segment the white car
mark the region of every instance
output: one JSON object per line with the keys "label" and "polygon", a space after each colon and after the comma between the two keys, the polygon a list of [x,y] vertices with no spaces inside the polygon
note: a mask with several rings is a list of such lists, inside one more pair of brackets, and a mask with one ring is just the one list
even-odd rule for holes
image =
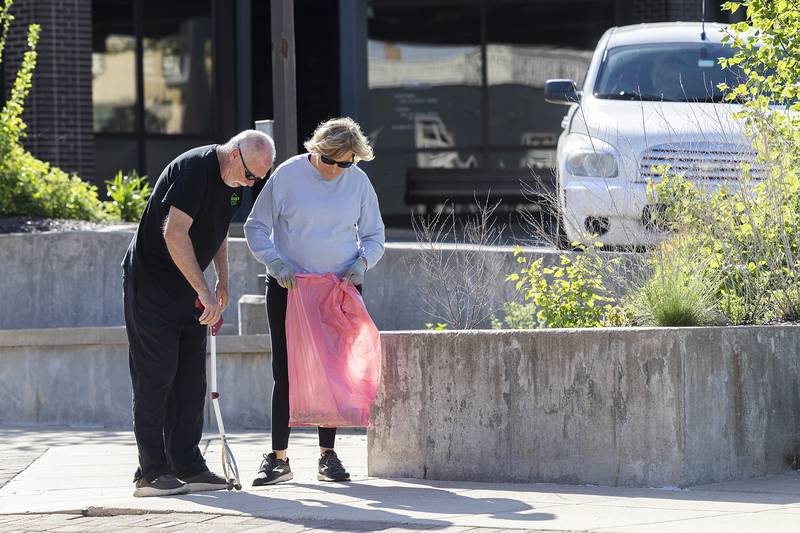
{"label": "white car", "polygon": [[735,51],[721,42],[726,27],[720,24],[682,23],[655,23],[613,28],[607,31],[600,40],[590,63],[582,90],[578,91],[572,80],[549,80],[545,86],[545,100],[572,106],[562,122],[564,130],[559,138],[557,152],[558,204],[563,230],[562,243],[600,241],[607,245],[647,245],[658,241],[664,235],[659,228],[656,205],[648,201],[647,182],[661,177],[653,170],[656,165],[670,165],[672,171],[709,188],[737,178],[744,163],[749,164],[754,179],[764,170],[756,163],[756,154],[743,131],[742,122],[733,116],[742,106],[724,102],[718,84],[737,85],[738,72],[722,69],[716,59],[732,56]]}

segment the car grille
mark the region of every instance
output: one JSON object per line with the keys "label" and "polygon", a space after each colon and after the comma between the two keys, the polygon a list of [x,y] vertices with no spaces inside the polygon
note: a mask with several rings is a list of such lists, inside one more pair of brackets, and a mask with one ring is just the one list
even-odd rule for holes
{"label": "car grille", "polygon": [[755,150],[744,145],[703,142],[675,143],[652,146],[645,151],[640,162],[638,181],[657,180],[662,176],[652,168],[661,165],[670,165],[672,174],[682,175],[691,180],[734,180],[740,177],[743,164],[749,164],[752,178],[761,180],[764,176],[764,166],[757,161],[757,154]]}

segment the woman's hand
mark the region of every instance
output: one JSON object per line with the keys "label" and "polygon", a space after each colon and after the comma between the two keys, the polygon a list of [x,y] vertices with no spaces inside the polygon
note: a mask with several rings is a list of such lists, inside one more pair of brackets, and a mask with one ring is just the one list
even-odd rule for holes
{"label": "woman's hand", "polygon": [[363,256],[359,256],[353,264],[348,269],[344,274],[343,279],[350,282],[354,285],[362,285],[364,280],[364,276],[367,269],[367,261]]}
{"label": "woman's hand", "polygon": [[294,289],[297,284],[296,278],[294,273],[289,266],[284,263],[281,259],[276,259],[269,263],[268,268],[269,273],[275,278],[280,286],[290,290]]}

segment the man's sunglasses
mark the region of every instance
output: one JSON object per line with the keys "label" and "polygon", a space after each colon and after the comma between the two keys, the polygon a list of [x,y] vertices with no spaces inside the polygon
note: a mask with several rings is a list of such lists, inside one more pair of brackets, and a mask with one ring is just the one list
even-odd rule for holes
{"label": "man's sunglasses", "polygon": [[347,162],[340,162],[328,157],[324,155],[320,155],[320,160],[327,165],[336,165],[340,168],[348,168],[352,166],[354,162],[352,160]]}
{"label": "man's sunglasses", "polygon": [[266,174],[260,177],[253,174],[248,168],[244,160],[243,153],[238,142],[237,144],[237,148],[240,154],[240,159],[242,163],[245,173],[246,179],[253,181],[257,181],[262,180],[266,178]]}

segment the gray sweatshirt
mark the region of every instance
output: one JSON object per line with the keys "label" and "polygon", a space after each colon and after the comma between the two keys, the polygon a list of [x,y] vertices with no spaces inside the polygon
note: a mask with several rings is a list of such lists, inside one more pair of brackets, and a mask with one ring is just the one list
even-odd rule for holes
{"label": "gray sweatshirt", "polygon": [[367,175],[355,165],[346,169],[335,180],[325,180],[308,159],[308,153],[291,157],[276,169],[263,188],[244,226],[248,246],[256,258],[265,265],[279,257],[297,273],[321,273],[331,272],[340,277],[360,255],[366,259],[368,267],[372,268],[383,256],[385,237],[377,197]]}

